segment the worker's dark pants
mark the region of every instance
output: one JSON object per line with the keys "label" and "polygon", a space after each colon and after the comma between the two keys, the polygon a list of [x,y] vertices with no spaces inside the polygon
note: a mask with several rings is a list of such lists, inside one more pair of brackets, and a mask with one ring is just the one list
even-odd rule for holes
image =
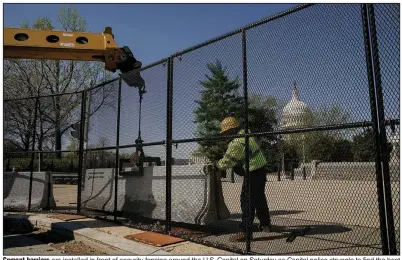
{"label": "worker's dark pants", "polygon": [[254,220],[255,213],[260,222],[260,225],[266,225],[270,224],[270,217],[268,205],[265,194],[266,177],[266,173],[265,169],[261,168],[250,172],[249,177],[250,175],[251,193],[250,192],[251,215],[248,219],[248,191],[246,186],[246,182],[243,178],[243,186],[242,184],[241,198],[242,221],[240,224],[240,229],[244,232],[248,220],[251,228]]}

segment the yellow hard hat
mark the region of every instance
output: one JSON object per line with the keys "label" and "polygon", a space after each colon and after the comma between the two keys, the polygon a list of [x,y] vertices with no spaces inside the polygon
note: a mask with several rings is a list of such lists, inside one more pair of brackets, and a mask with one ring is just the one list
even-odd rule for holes
{"label": "yellow hard hat", "polygon": [[235,117],[226,117],[221,123],[221,134],[231,129],[239,127],[239,123],[236,119]]}

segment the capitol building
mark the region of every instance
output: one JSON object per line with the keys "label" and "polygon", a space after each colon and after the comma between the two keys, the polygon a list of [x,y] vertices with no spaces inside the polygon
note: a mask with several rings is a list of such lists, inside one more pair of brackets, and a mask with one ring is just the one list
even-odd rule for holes
{"label": "capitol building", "polygon": [[[279,130],[288,130],[314,127],[313,110],[304,102],[300,98],[298,87],[294,81],[291,91],[290,99],[283,108],[280,116],[279,117]],[[284,134],[280,137],[284,143],[293,144],[297,149],[300,156],[300,163],[303,165],[310,162],[306,161],[306,145],[310,133],[293,133],[291,134]],[[399,126],[396,132],[391,134],[389,137],[389,141],[393,146],[394,148],[391,155],[391,160],[395,162],[399,162]],[[189,159],[189,164],[205,164],[210,162],[207,158],[192,155]],[[281,153],[282,160],[282,171],[284,174],[285,164],[285,151]]]}
{"label": "capitol building", "polygon": [[[300,100],[299,91],[296,85],[296,82],[293,83],[292,93],[291,100],[285,105],[283,109],[282,114],[280,121],[280,130],[288,130],[301,128],[312,127],[312,113],[311,109],[307,105],[307,104]],[[302,162],[306,164],[305,153],[305,141],[306,133],[295,133],[293,134],[288,134],[282,135],[282,139],[285,143],[290,142],[297,144],[301,148]],[[285,168],[285,163],[290,163],[285,161],[285,154],[286,153],[282,152],[282,163],[281,161],[282,166],[281,169],[282,175],[286,175]]]}
{"label": "capitol building", "polygon": [[299,93],[295,81],[292,90],[292,97],[290,101],[286,105],[283,110],[280,125],[281,130],[287,130],[291,129],[307,127],[311,126],[311,110],[304,102],[300,100]]}

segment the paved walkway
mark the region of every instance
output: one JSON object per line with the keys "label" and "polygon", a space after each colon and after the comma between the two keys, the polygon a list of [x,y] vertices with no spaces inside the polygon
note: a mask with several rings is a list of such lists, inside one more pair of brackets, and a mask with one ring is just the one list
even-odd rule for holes
{"label": "paved walkway", "polygon": [[[376,183],[372,181],[345,181],[323,180],[307,180],[297,179],[293,181],[288,180],[276,181],[276,177],[271,177],[270,181],[266,183],[266,195],[271,211],[278,212],[287,212],[286,217],[291,218],[322,222],[339,223],[345,225],[352,225],[368,227],[379,228],[379,215],[377,191]],[[225,201],[231,213],[235,214],[240,212],[240,201],[241,183],[234,183],[224,182],[223,187]],[[400,201],[400,182],[391,184],[392,189],[394,213],[396,216],[398,230],[399,229]]]}
{"label": "paved walkway", "polygon": [[[255,233],[251,248],[255,252],[261,254],[323,254],[376,255],[381,254],[381,244],[379,226],[378,201],[376,183],[372,181],[342,181],[320,180],[304,180],[297,178],[293,181],[288,180],[276,181],[276,177],[272,176],[266,186],[266,193],[274,224],[278,231],[270,234]],[[221,233],[204,237],[199,242],[207,241],[230,248],[245,249],[245,243],[228,243],[228,237],[230,233],[236,232],[238,223],[241,215],[240,202],[241,183],[224,182],[223,187],[225,201],[232,215],[231,219],[214,224]],[[54,195],[58,206],[73,206],[76,201],[76,185],[54,185]],[[399,220],[400,210],[399,196],[400,188],[399,183],[392,183],[392,189],[397,241],[399,244],[400,226]],[[291,228],[299,228],[308,225],[313,227],[306,237],[298,238],[292,243],[286,243],[286,232],[282,229]],[[172,252],[181,252],[181,247],[175,248]],[[176,209],[172,207],[172,213]]]}
{"label": "paved walkway", "polygon": [[[57,219],[49,218],[50,214],[28,213],[5,213],[5,218],[18,219],[22,221],[28,221],[33,225],[38,227],[56,232],[62,232],[62,234],[73,236],[75,240],[81,241],[94,247],[106,252],[110,255],[235,255],[232,252],[221,250],[211,247],[186,241],[161,247],[145,244],[124,238],[127,235],[142,233],[144,231],[119,225],[106,221],[96,219],[86,218],[76,220],[64,221]],[[41,242],[33,241],[27,241],[32,245],[38,246],[37,249],[40,254],[47,252],[48,248],[44,245],[40,247]],[[17,248],[10,249],[9,253],[13,253],[20,254],[24,253],[31,255],[23,250],[33,250],[25,247],[19,250],[20,246],[13,246]]]}

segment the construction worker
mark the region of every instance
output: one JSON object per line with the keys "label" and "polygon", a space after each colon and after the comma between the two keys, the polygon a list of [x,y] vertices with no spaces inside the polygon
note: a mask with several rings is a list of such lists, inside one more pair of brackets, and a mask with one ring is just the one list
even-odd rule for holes
{"label": "construction worker", "polygon": [[[242,219],[240,226],[241,232],[231,237],[230,240],[234,241],[244,241],[246,237],[245,230],[247,221],[249,221],[249,227],[251,228],[254,220],[255,212],[260,222],[259,229],[261,231],[270,232],[272,228],[268,205],[265,194],[266,172],[267,161],[254,137],[249,137],[249,173],[251,185],[250,202],[251,200],[251,215],[249,219],[247,215],[248,198],[246,183],[243,179],[241,195],[241,201]],[[245,162],[246,158],[245,151],[245,137],[240,138],[234,138],[229,142],[227,150],[222,159],[213,163],[212,166],[220,170],[225,170],[231,168],[239,175],[245,175]],[[221,134],[226,135],[245,134],[244,130],[240,129],[240,125],[234,116],[230,116],[221,121]]]}

